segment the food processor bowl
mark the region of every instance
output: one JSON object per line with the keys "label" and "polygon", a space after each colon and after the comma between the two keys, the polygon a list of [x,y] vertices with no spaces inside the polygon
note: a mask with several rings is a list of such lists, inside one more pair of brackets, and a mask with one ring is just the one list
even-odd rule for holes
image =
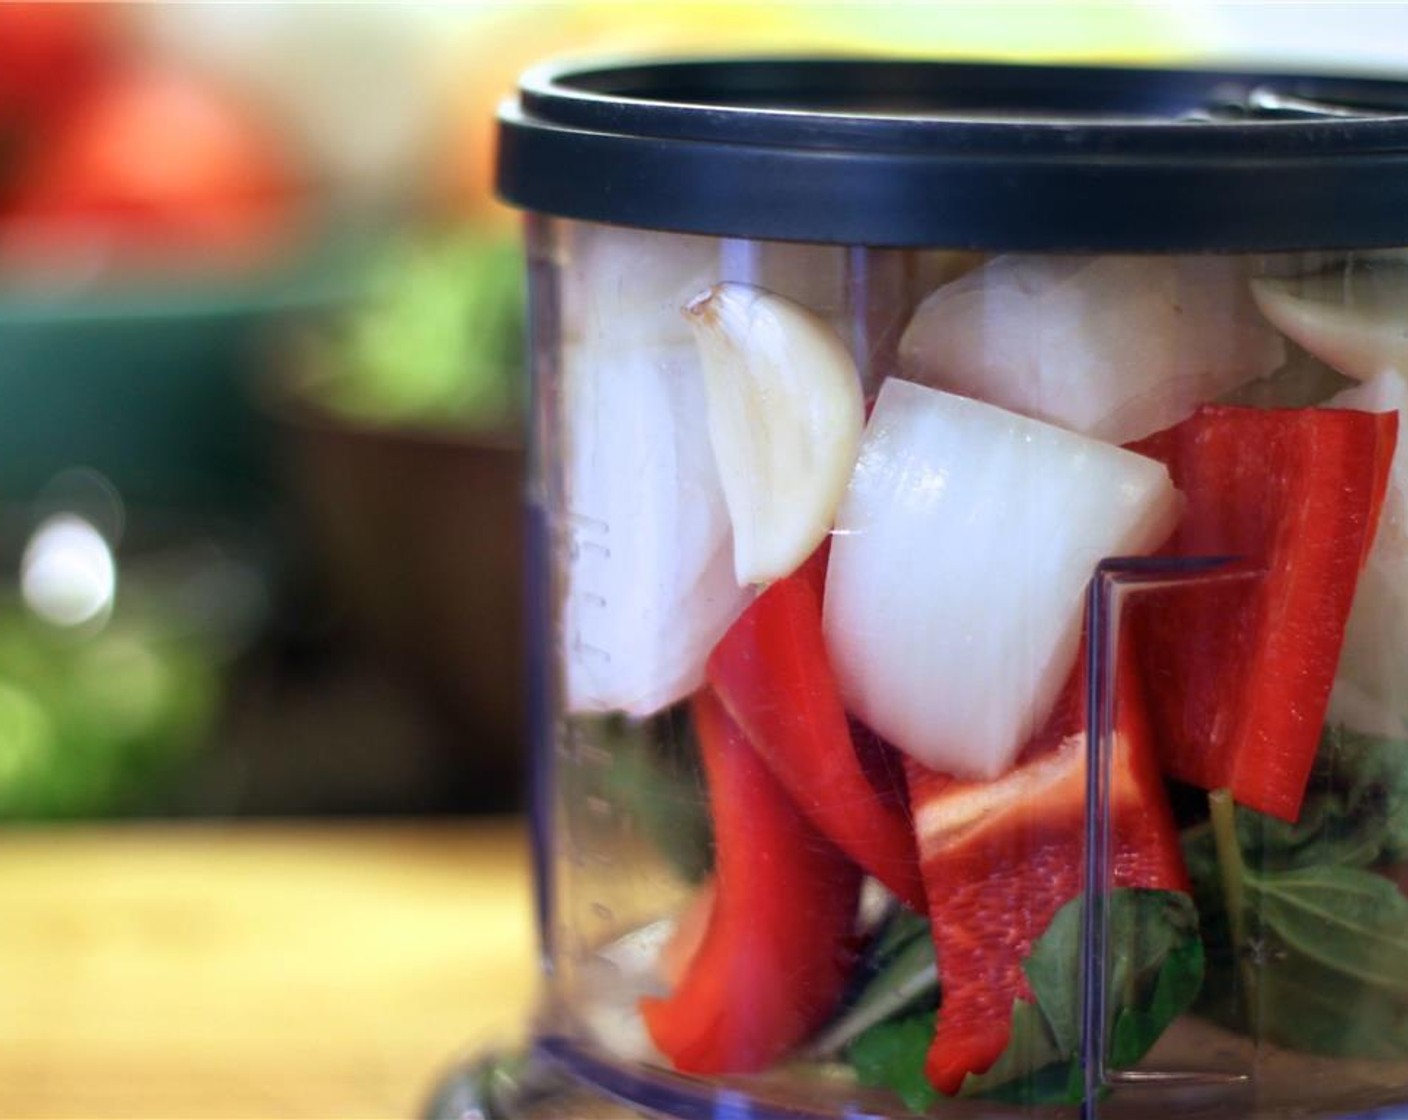
{"label": "food processor bowl", "polygon": [[501,114],[500,191],[527,216],[534,402],[529,495],[534,546],[535,837],[543,986],[530,1054],[448,1089],[438,1115],[743,1117],[1388,1116],[1408,1110],[1408,483],[1399,427],[1408,380],[1408,83],[1291,75],[825,59],[580,64],[531,72]]}

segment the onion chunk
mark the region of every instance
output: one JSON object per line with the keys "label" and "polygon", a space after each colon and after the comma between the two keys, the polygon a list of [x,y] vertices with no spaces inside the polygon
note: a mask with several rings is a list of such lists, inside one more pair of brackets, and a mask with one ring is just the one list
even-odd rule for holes
{"label": "onion chunk", "polygon": [[972,397],[1109,442],[1128,443],[1186,418],[1200,405],[1277,368],[1285,358],[1284,342],[1258,315],[1238,261],[1212,257],[1079,257],[1007,255],[998,258],[931,293],[916,312],[900,343],[901,370],[907,379]]}
{"label": "onion chunk", "polygon": [[884,383],[864,434],[859,459],[837,517],[825,596],[824,635],[847,707],[879,734],[926,766],[964,778],[990,779],[1006,771],[1049,712],[1074,664],[1081,626],[1083,589],[1102,557],[1147,553],[1163,542],[1175,523],[1181,501],[1161,463],[993,406],[892,378]]}
{"label": "onion chunk", "polygon": [[554,505],[567,548],[560,613],[565,708],[571,713],[617,711],[643,718],[677,701],[701,685],[707,654],[752,597],[733,580],[731,534],[720,481],[709,445],[702,369],[680,306],[716,274],[715,248],[708,239],[578,225],[563,268],[563,339],[560,411],[564,471]]}

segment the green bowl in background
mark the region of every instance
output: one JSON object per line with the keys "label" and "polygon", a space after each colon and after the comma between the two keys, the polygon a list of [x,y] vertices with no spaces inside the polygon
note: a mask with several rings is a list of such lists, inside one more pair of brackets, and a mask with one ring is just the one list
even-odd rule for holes
{"label": "green bowl in background", "polygon": [[[92,817],[179,809],[183,786],[208,753],[233,667],[263,626],[282,562],[272,514],[278,497],[271,422],[252,389],[269,364],[284,323],[333,312],[358,296],[369,240],[343,235],[258,272],[120,281],[111,276],[79,285],[43,287],[0,272],[0,821]],[[20,592],[21,557],[33,533],[52,515],[68,510],[75,476],[83,494],[100,496],[101,528],[118,569],[116,608],[101,624],[56,628],[29,611]]]}
{"label": "green bowl in background", "polygon": [[253,406],[249,384],[264,362],[267,331],[281,320],[343,305],[356,295],[364,242],[345,238],[330,241],[275,271],[221,279],[210,278],[66,291],[0,290],[0,501],[26,501],[62,470],[82,465],[107,477],[129,505],[253,515],[271,496],[268,420]]}

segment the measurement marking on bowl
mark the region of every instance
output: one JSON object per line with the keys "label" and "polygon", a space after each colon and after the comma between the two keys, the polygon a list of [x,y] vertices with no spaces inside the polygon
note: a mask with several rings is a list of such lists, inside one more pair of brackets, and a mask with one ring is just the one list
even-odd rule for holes
{"label": "measurement marking on bowl", "polygon": [[599,661],[604,665],[609,665],[612,659],[608,651],[582,640],[580,636],[576,636],[572,644],[573,652]]}
{"label": "measurement marking on bowl", "polygon": [[603,560],[610,560],[612,555],[610,548],[603,544],[593,541],[584,541],[579,538],[573,537],[569,547],[570,556],[574,560],[582,559],[589,553],[595,553]]}
{"label": "measurement marking on bowl", "polygon": [[569,509],[565,511],[564,518],[570,531],[589,532],[598,534],[602,536],[610,536],[610,523],[600,518]]}
{"label": "measurement marking on bowl", "polygon": [[596,538],[610,537],[611,531],[609,522],[591,515],[568,509],[562,513],[568,539],[568,550],[571,560],[576,561],[588,559],[593,555],[604,561],[609,561],[612,557],[611,547]]}

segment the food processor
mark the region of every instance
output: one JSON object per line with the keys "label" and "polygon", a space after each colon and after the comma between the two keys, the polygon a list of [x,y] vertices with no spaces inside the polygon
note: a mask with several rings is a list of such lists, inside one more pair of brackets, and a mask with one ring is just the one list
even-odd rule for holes
{"label": "food processor", "polygon": [[528,1051],[448,1082],[431,1111],[454,1117],[1315,1117],[1408,1116],[1408,470],[1399,423],[1408,387],[1408,82],[1263,73],[801,58],[580,63],[531,71],[501,113],[499,190],[526,215],[531,311],[535,872],[544,982]]}

